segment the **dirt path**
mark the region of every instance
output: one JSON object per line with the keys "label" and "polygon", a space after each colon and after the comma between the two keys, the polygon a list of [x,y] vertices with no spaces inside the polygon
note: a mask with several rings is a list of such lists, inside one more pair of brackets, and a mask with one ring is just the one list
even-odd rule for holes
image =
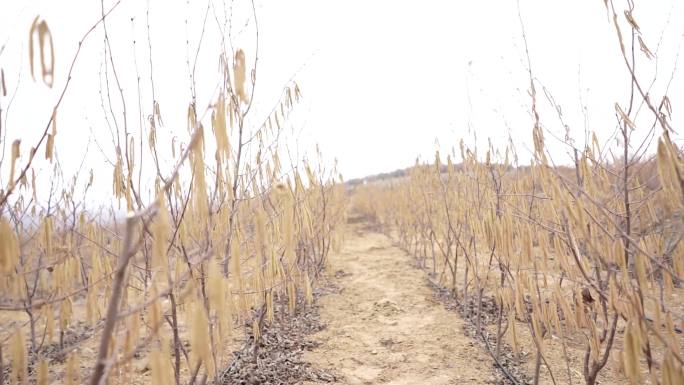
{"label": "dirt path", "polygon": [[363,229],[361,225],[354,225],[350,230],[343,251],[331,257],[334,276],[332,280],[340,289],[339,293],[327,295],[320,300],[321,316],[326,328],[312,337],[321,345],[313,351],[305,353],[304,360],[318,367],[331,370],[344,378],[338,383],[349,384],[475,384],[497,383],[498,379],[489,356],[469,337],[462,333],[463,321],[455,314],[447,311],[433,297],[433,293],[426,285],[424,272],[414,268],[411,257],[393,245],[390,239],[381,234]]}

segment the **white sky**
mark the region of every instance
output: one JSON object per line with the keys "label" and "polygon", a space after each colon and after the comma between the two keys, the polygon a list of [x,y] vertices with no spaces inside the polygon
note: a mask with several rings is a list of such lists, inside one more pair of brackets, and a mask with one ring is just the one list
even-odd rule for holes
{"label": "white sky", "polygon": [[[511,134],[523,162],[530,158],[532,120],[530,114],[529,82],[516,1],[499,0],[461,1],[309,1],[256,0],[260,36],[258,77],[254,121],[261,121],[277,100],[282,87],[293,77],[299,84],[305,99],[297,106],[286,131],[294,134],[301,153],[319,143],[327,160],[338,159],[340,170],[346,179],[410,166],[417,156],[430,160],[438,147],[447,152],[462,138],[471,143],[475,132],[481,147],[489,137],[502,146]],[[583,145],[585,125],[606,140],[615,128],[615,103],[627,105],[629,80],[614,32],[602,0],[519,0],[535,77],[553,94],[579,147]],[[80,37],[100,17],[100,1],[87,0],[43,1],[0,0],[0,46],[7,45],[0,58],[9,97],[1,98],[7,149],[13,140],[21,137],[23,155],[45,126],[63,84]],[[149,1],[155,92],[166,124],[159,140],[165,147],[173,134],[187,139],[185,115],[190,98],[185,42],[188,37],[192,61],[198,43],[208,2],[202,1],[153,0]],[[112,170],[92,140],[103,146],[108,157],[112,157],[111,142],[99,96],[103,58],[103,34],[100,26],[84,44],[71,85],[58,114],[57,148],[67,179],[78,169],[89,139],[91,143],[85,168],[94,168],[104,195],[110,191]],[[138,133],[139,115],[134,51],[140,75],[143,116],[150,114],[151,100],[145,19],[146,1],[124,0],[107,21],[115,63],[127,101],[128,125]],[[672,73],[684,29],[684,2],[677,0],[638,0],[634,16],[641,27],[643,40],[658,57],[658,80],[651,91],[658,103]],[[51,91],[39,82],[32,82],[28,67],[28,31],[33,18],[38,14],[48,22],[53,34],[57,61],[55,86]],[[213,0],[196,70],[197,95],[200,111],[214,100],[220,40],[213,15],[222,20],[223,1]],[[245,47],[249,60],[253,54],[253,22],[248,23],[250,2],[236,0],[233,31],[235,47]],[[668,91],[674,107],[674,128],[682,121],[678,108],[684,95],[684,79],[678,70]],[[542,123],[562,137],[565,131],[538,88]],[[656,60],[648,61],[637,50],[639,79],[647,86],[655,73]],[[645,110],[640,113],[639,131],[647,132],[653,120]],[[566,161],[565,148],[546,136],[560,162]],[[35,164],[47,174],[50,165],[42,159]],[[115,113],[120,107],[118,93],[112,92]],[[2,167],[2,184],[7,183],[8,165]],[[18,84],[18,91],[7,113],[8,102]],[[115,2],[105,0],[105,9]]]}

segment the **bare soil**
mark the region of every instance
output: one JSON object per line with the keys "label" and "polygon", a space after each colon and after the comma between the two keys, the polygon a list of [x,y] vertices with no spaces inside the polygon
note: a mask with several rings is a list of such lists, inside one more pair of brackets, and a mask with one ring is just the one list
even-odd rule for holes
{"label": "bare soil", "polygon": [[[335,374],[333,383],[344,384],[503,384],[502,375],[497,371],[491,358],[475,340],[464,333],[464,321],[456,313],[446,310],[426,283],[425,271],[415,268],[414,259],[394,245],[388,237],[361,223],[350,224],[345,244],[340,252],[331,256],[330,278],[340,290],[319,299],[321,321],[325,327],[313,335],[316,347],[304,353],[303,359],[314,366]],[[310,381],[306,384],[319,383],[323,381]]]}

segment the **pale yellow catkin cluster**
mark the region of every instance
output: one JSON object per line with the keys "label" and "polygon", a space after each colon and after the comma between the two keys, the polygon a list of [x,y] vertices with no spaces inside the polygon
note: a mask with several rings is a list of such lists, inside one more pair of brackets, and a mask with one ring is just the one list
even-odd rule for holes
{"label": "pale yellow catkin cluster", "polygon": [[[473,312],[471,320],[483,323],[485,332],[495,335],[497,322],[503,333],[497,343],[508,343],[517,355],[524,349],[546,357],[566,357],[569,375],[584,373],[583,358],[587,353],[586,367],[589,371],[600,363],[609,350],[608,364],[617,369],[614,380],[642,383],[678,384],[683,382],[684,319],[679,311],[684,293],[679,285],[684,275],[684,245],[678,242],[682,229],[684,164],[666,132],[659,141],[656,162],[662,188],[651,189],[636,176],[629,180],[630,199],[640,205],[632,214],[630,234],[625,234],[625,206],[619,195],[621,179],[612,164],[598,159],[598,140],[578,158],[577,169],[550,166],[543,158],[528,167],[513,167],[508,158],[515,150],[509,147],[499,163],[493,162],[495,151],[490,149],[480,162],[476,153],[461,145],[461,164],[454,165],[451,154],[441,166],[439,153],[435,164],[415,164],[406,177],[357,187],[352,198],[352,210],[379,223],[432,274],[440,284],[452,289],[459,301],[478,301],[478,291],[502,308],[498,323],[496,310],[489,326]],[[567,374],[563,364],[555,368],[555,380]],[[675,230],[664,228],[663,224],[679,227]],[[633,167],[655,167],[647,163]],[[571,348],[581,340],[580,348]],[[569,355],[581,358],[573,362]]]}
{"label": "pale yellow catkin cluster", "polygon": [[[36,211],[36,203],[23,198],[36,196],[35,173],[30,188],[24,179],[13,203],[4,205],[0,222],[0,302],[2,363],[11,367],[8,380],[13,384],[90,383],[98,347],[106,345],[106,383],[185,383],[195,375],[212,381],[227,368],[233,355],[224,347],[245,332],[258,338],[275,318],[280,307],[291,313],[312,302],[314,281],[326,264],[329,251],[340,244],[340,226],[345,222],[346,194],[338,173],[295,160],[289,165],[282,165],[278,143],[283,125],[302,95],[296,82],[286,87],[277,106],[260,127],[251,127],[246,118],[256,77],[245,52],[238,50],[232,58],[221,55],[221,76],[225,79],[210,109],[210,128],[204,126],[194,103],[187,109],[187,141],[170,137],[172,161],[177,163],[175,170],[162,169],[162,163],[146,164],[135,153],[145,139],[151,152],[157,154],[164,138],[159,104],[155,100],[148,135],[140,135],[140,143],[125,137],[115,152],[111,183],[116,209],[123,203],[132,216],[131,230],[114,218],[81,209],[75,187],[64,192],[50,215]],[[124,269],[123,287],[114,318],[106,318],[120,269]],[[157,170],[154,191],[142,192],[137,178],[140,170]],[[22,160],[20,141],[15,141],[10,158],[13,182]],[[55,111],[46,144],[46,159],[53,160],[57,116]],[[27,212],[40,220],[33,226],[14,219]],[[110,338],[102,338],[104,325],[114,322]],[[87,186],[105,181],[91,175]],[[129,229],[134,235],[128,245],[124,242]],[[6,217],[4,208],[14,216]]]}

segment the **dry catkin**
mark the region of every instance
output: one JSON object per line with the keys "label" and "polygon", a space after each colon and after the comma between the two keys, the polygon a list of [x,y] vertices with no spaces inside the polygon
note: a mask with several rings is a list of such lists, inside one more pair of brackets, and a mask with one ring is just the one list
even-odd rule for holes
{"label": "dry catkin", "polygon": [[193,362],[193,366],[198,364],[200,362],[207,366],[208,373],[213,373],[213,362],[210,350],[211,348],[209,333],[210,326],[206,312],[203,306],[199,304],[199,301],[196,301],[191,308],[191,315],[189,324],[190,330],[191,362]]}
{"label": "dry catkin", "polygon": [[241,102],[247,103],[247,97],[245,84],[246,78],[246,73],[245,54],[242,49],[238,49],[235,54],[233,70],[234,86],[235,93]]}
{"label": "dry catkin", "polygon": [[17,328],[11,338],[10,344],[11,360],[12,360],[11,373],[12,383],[25,385],[28,384],[28,376],[26,342],[22,330]]}
{"label": "dry catkin", "polygon": [[10,177],[9,181],[10,185],[10,187],[14,185],[15,179],[15,175],[16,161],[19,159],[20,155],[20,145],[21,141],[17,139],[17,140],[13,141],[12,146],[11,156]]}
{"label": "dry catkin", "polygon": [[221,94],[214,108],[212,119],[212,123],[217,147],[217,159],[222,160],[227,160],[230,155],[230,147],[226,121],[226,110],[225,95]]}
{"label": "dry catkin", "polygon": [[641,343],[639,335],[640,333],[635,329],[635,325],[630,322],[627,327],[624,338],[623,361],[625,373],[632,383],[640,383],[640,378],[639,358],[641,347]]}
{"label": "dry catkin", "polygon": [[60,302],[60,313],[59,311],[60,319],[60,330],[66,331],[71,322],[72,314],[73,316],[72,300],[68,297]]}
{"label": "dry catkin", "polygon": [[171,360],[170,347],[170,343],[162,333],[158,345],[152,350],[148,356],[151,373],[150,377],[153,385],[165,385],[173,383],[172,375],[173,371],[170,365]]}
{"label": "dry catkin", "polygon": [[66,381],[65,382],[66,385],[77,385],[81,383],[80,373],[80,369],[78,356],[75,350],[69,354],[66,364],[65,377]]}
{"label": "dry catkin", "polygon": [[159,202],[156,216],[152,225],[153,244],[152,267],[153,271],[161,278],[165,281],[168,280],[168,263],[166,251],[168,238],[170,232],[168,214],[166,206],[166,199],[163,193],[160,190],[157,194],[157,201]]}
{"label": "dry catkin", "polygon": [[43,359],[41,359],[38,364],[37,367],[36,381],[36,385],[48,385],[49,379],[49,368],[47,360]]}
{"label": "dry catkin", "polygon": [[45,323],[45,327],[46,343],[50,343],[54,338],[55,328],[54,313],[52,305],[48,305],[44,306]]}
{"label": "dry catkin", "polygon": [[0,218],[0,273],[5,274],[11,274],[19,261],[19,251],[16,237],[14,232],[11,228],[9,224],[4,218]]}

